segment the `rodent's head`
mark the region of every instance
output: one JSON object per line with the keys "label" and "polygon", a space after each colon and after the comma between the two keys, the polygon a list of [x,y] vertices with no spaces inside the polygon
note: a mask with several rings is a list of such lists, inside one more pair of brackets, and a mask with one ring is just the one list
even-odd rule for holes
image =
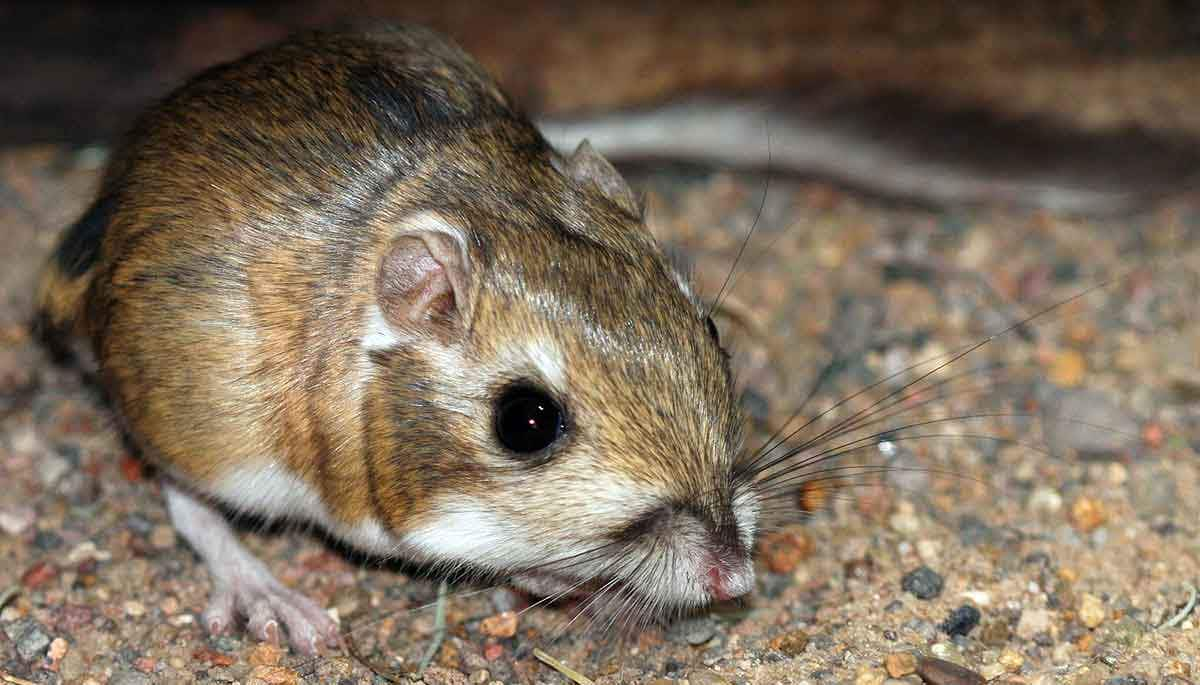
{"label": "rodent's head", "polygon": [[[752,587],[751,550],[759,512],[753,484],[735,469],[743,434],[729,363],[705,308],[657,247],[624,180],[586,144],[569,159],[530,145],[519,172],[473,176],[459,157],[454,182],[487,177],[487,186],[455,194],[471,201],[438,206],[437,181],[422,180],[427,203],[395,211],[388,243],[381,244],[375,305],[369,308],[361,344],[372,364],[367,399],[370,449],[377,464],[372,493],[392,532],[413,553],[428,560],[512,576],[517,584],[544,595],[602,591],[652,609],[681,609],[744,594]],[[508,152],[491,150],[491,164],[500,164]]]}

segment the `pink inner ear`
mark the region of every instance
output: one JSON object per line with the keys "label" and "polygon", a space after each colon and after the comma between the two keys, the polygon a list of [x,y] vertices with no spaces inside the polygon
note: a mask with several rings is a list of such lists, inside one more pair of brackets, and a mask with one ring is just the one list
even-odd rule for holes
{"label": "pink inner ear", "polygon": [[453,286],[445,265],[436,258],[425,241],[418,237],[402,237],[392,245],[381,266],[378,288],[379,305],[386,319],[393,325],[405,328],[422,327],[428,323],[443,322],[456,312],[456,303]]}

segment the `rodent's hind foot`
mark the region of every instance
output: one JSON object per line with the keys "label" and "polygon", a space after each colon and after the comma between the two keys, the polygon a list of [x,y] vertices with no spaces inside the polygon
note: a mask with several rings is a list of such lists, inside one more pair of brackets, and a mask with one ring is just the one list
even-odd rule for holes
{"label": "rodent's hind foot", "polygon": [[248,632],[258,640],[281,646],[283,639],[279,624],[285,628],[292,648],[307,656],[314,656],[324,647],[334,648],[339,644],[339,631],[337,623],[315,602],[302,594],[282,586],[276,579],[269,575],[260,578],[241,579],[215,587],[204,615],[204,624],[212,635],[227,633],[235,626],[238,616],[246,616]]}
{"label": "rodent's hind foot", "polygon": [[322,647],[337,647],[341,641],[338,624],[313,600],[281,584],[264,564],[242,545],[224,515],[208,503],[167,481],[163,488],[171,518],[176,528],[206,563],[213,585],[212,595],[202,618],[210,633],[216,635],[231,631],[240,615],[246,617],[248,631],[257,639],[278,645],[282,643],[280,624],[286,629],[290,643],[296,651],[308,656],[316,655]]}

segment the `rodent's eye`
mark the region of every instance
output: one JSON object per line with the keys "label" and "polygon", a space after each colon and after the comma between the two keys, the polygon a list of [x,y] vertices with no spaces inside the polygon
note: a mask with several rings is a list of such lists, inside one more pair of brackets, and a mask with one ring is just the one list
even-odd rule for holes
{"label": "rodent's eye", "polygon": [[711,316],[705,318],[708,331],[711,337],[716,344],[720,345],[719,333],[714,321]]}
{"label": "rodent's eye", "polygon": [[507,389],[501,396],[496,406],[495,427],[497,438],[504,447],[519,455],[528,455],[542,451],[555,442],[565,430],[564,413],[558,403],[544,392],[535,388],[519,385]]}

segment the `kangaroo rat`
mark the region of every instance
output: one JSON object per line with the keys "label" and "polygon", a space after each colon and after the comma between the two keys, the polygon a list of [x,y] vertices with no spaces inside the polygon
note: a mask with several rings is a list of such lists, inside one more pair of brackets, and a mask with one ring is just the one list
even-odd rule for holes
{"label": "kangaroo rat", "polygon": [[206,562],[214,584],[204,623],[212,632],[226,631],[241,614],[257,638],[278,640],[282,623],[296,649],[309,654],[336,640],[336,625],[316,603],[284,587],[240,543],[219,509],[306,521],[367,552],[512,577],[517,585],[545,595],[600,584],[658,610],[693,606],[746,593],[754,582],[750,556],[759,507],[750,474],[738,464],[742,424],[732,392],[731,372],[705,308],[655,245],[628,185],[587,143],[568,157],[555,152],[475,62],[449,41],[425,29],[410,27],[358,33],[317,33],[301,36],[202,74],[143,115],[111,161],[94,204],[64,236],[39,283],[40,319],[47,333],[85,337],[124,428],[147,459],[161,467],[168,510],[177,529]]}

